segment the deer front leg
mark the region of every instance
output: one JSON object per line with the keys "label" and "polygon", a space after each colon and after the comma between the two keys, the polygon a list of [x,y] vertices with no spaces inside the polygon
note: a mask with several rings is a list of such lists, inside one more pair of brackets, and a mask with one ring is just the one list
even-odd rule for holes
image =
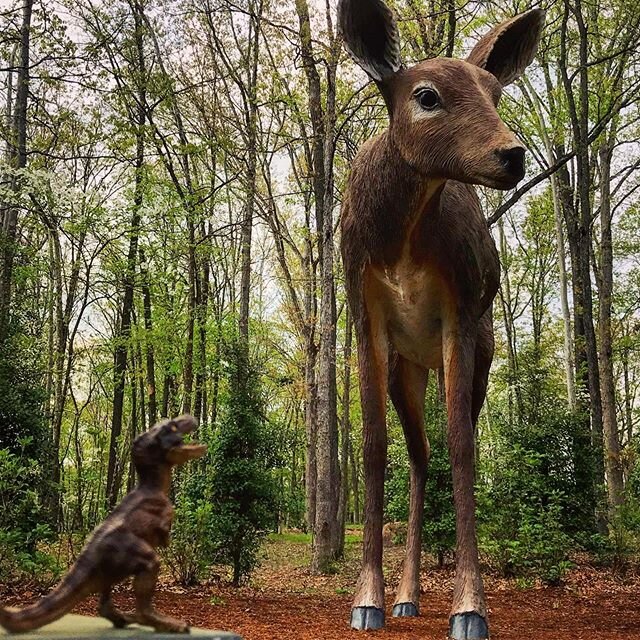
{"label": "deer front leg", "polygon": [[382,570],[382,532],[384,484],[387,451],[386,414],[386,403],[388,372],[388,344],[386,334],[380,325],[376,326],[368,319],[363,322],[356,321],[361,401],[363,417],[363,458],[365,481],[365,517],[362,567],[351,614],[351,627],[358,630],[377,629],[384,627],[384,582]]}
{"label": "deer front leg", "polygon": [[410,510],[407,534],[406,553],[402,576],[397,592],[393,612],[394,617],[418,616],[419,612],[421,541],[421,535],[424,512],[424,502],[427,466],[429,458],[429,447],[424,427],[424,400],[428,378],[428,370],[414,364],[398,355],[392,359],[389,388],[389,393],[402,425],[409,454],[411,487],[410,494]]}
{"label": "deer front leg", "polygon": [[459,325],[445,333],[443,344],[446,394],[448,417],[448,440],[453,477],[454,498],[456,515],[456,575],[449,633],[450,640],[485,640],[489,637],[484,590],[480,572],[476,532],[474,485],[474,430],[472,422],[472,404],[476,341],[476,329]]}

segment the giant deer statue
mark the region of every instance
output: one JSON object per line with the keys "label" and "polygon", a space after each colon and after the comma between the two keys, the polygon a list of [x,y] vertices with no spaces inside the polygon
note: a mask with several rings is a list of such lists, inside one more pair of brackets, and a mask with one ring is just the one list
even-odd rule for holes
{"label": "giant deer statue", "polygon": [[500,24],[481,39],[466,60],[435,58],[404,69],[400,55],[398,30],[391,10],[380,0],[339,0],[339,25],[346,47],[356,61],[376,83],[388,108],[390,123],[388,130],[364,144],[353,164],[342,212],[342,250],[348,296],[356,326],[364,436],[364,459],[366,494],[363,563],[351,615],[353,629],[375,629],[384,626],[384,585],[382,569],[383,496],[387,446],[385,413],[388,393],[402,422],[410,460],[411,486],[406,558],[393,609],[393,616],[415,616],[419,613],[421,534],[429,444],[425,436],[423,408],[429,369],[443,368],[448,419],[448,443],[452,468],[457,531],[456,576],[448,636],[455,640],[488,639],[487,612],[477,549],[474,489],[474,430],[486,391],[488,374],[493,355],[492,303],[500,281],[498,256],[473,185],[482,185],[504,190],[513,188],[524,177],[524,148],[501,120],[496,109],[503,87],[516,79],[533,60],[544,21],[544,11],[532,10]]}

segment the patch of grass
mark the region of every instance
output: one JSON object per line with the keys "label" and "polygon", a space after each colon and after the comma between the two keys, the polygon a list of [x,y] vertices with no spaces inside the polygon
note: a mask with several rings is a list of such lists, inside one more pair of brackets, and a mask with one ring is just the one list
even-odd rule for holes
{"label": "patch of grass", "polygon": [[295,544],[311,544],[311,535],[306,533],[300,532],[291,532],[287,531],[279,534],[274,533],[269,535],[269,540],[273,542],[283,542]]}

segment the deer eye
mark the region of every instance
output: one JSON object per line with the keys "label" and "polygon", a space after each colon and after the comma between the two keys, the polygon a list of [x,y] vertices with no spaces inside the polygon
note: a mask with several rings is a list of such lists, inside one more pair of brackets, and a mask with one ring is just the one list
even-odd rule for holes
{"label": "deer eye", "polygon": [[415,95],[416,99],[422,108],[428,111],[434,110],[440,106],[440,98],[437,92],[431,88],[421,88],[416,91]]}

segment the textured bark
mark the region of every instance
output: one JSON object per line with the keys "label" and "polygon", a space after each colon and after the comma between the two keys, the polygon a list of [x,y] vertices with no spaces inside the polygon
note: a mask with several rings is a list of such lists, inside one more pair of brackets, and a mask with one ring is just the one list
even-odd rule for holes
{"label": "textured bark", "polygon": [[150,425],[156,424],[158,418],[157,407],[157,399],[155,377],[155,359],[153,341],[152,303],[148,270],[146,266],[146,259],[142,248],[140,251],[140,265],[144,320],[146,339],[145,349],[146,353],[146,371],[148,420]]}
{"label": "textured bark", "polygon": [[258,103],[257,98],[258,66],[261,22],[263,5],[262,0],[258,0],[253,7],[251,26],[251,40],[250,65],[247,71],[247,92],[249,96],[247,119],[247,145],[246,204],[241,230],[241,278],[239,328],[240,336],[244,343],[245,348],[248,349],[249,330],[249,313],[251,278],[251,246],[256,195]]}
{"label": "textured bark", "polygon": [[[557,175],[554,173],[549,177],[553,204],[557,247],[557,263],[560,292],[560,298],[563,323],[563,337],[565,378],[567,390],[568,405],[573,412],[576,408],[576,400],[575,377],[572,349],[572,334],[571,319],[568,295],[568,282],[566,266],[566,251],[563,224],[562,208]],[[523,82],[527,89],[525,93],[537,116],[539,123],[539,130],[544,145],[547,162],[550,167],[556,163],[553,145],[548,132],[550,128],[545,119],[540,99],[535,88],[528,79],[524,78]],[[552,96],[550,108],[554,111],[558,109]],[[545,69],[548,90],[551,84],[547,69]]]}
{"label": "textured bark", "polygon": [[594,454],[592,443],[591,427],[589,406],[585,401],[585,393],[588,389],[586,343],[584,328],[584,309],[583,286],[579,269],[581,246],[579,239],[579,229],[573,201],[573,191],[568,170],[565,166],[558,171],[558,183],[563,215],[567,229],[567,238],[570,250],[572,268],[571,273],[573,297],[573,324],[574,330],[573,357],[575,369],[576,390],[581,392],[577,397],[576,410],[581,419],[581,426],[574,437],[573,450],[576,484],[580,494],[584,497],[583,505],[591,512],[582,514],[585,521],[590,520],[595,524],[596,486],[597,481],[593,476],[593,464]]}
{"label": "textured bark", "polygon": [[124,292],[115,339],[114,366],[114,392],[106,486],[106,507],[111,511],[117,502],[120,489],[120,481],[116,472],[118,464],[118,445],[122,430],[128,348],[134,297],[135,275],[141,218],[140,214],[143,198],[143,177],[145,158],[144,131],[146,106],[146,93],[145,80],[146,74],[143,44],[143,27],[142,6],[136,3],[132,5],[135,28],[134,34],[137,54],[136,67],[135,71],[138,78],[138,85],[136,89],[136,116],[134,121],[136,144],[135,173],[135,182],[126,269],[123,281]]}
{"label": "textured bark", "polygon": [[194,378],[194,341],[195,323],[197,264],[196,265],[195,242],[195,230],[192,214],[188,209],[187,214],[187,222],[189,237],[188,264],[188,301],[186,331],[186,341],[185,356],[183,368],[184,390],[182,413],[191,414],[192,410],[192,398]]}
{"label": "textured bark", "polygon": [[[11,115],[11,125],[7,142],[7,161],[12,173],[8,184],[10,192],[17,194],[20,188],[20,179],[16,172],[26,167],[27,161],[27,110],[29,98],[30,66],[29,60],[31,23],[33,0],[24,0],[20,35],[19,58],[19,67],[16,84],[16,98]],[[17,237],[18,208],[12,203],[8,203],[1,209],[0,252],[2,261],[0,275],[0,342],[6,338],[10,316],[10,310],[15,252],[15,245]]]}
{"label": "textured bark", "polygon": [[[306,0],[297,0],[296,5],[299,21],[301,55],[309,93],[309,108],[313,131],[314,190],[316,209],[316,220],[320,234],[320,281],[321,295],[320,306],[317,400],[316,465],[316,490],[314,540],[312,558],[312,570],[324,573],[339,553],[340,540],[338,516],[338,497],[339,487],[336,362],[336,316],[334,282],[333,183],[333,158],[335,151],[334,139],[336,118],[335,106],[336,94],[335,80],[340,43],[331,36],[331,47],[327,69],[327,85],[324,93],[325,103],[323,108],[320,75],[317,69],[313,51],[308,5]],[[334,32],[327,14],[329,34]]]}
{"label": "textured bark", "polygon": [[350,408],[351,400],[351,369],[353,325],[350,313],[347,306],[346,327],[344,349],[344,372],[341,425],[340,468],[340,494],[338,510],[338,520],[339,546],[338,550],[341,555],[344,551],[345,531],[349,493],[349,448],[351,436]]}
{"label": "textured bark", "polygon": [[562,209],[558,192],[557,179],[554,174],[551,178],[557,246],[557,259],[563,327],[563,343],[565,376],[569,408],[573,411],[576,407],[575,375],[572,350],[572,335],[571,318],[568,297],[568,281],[566,267],[566,251],[562,218]]}
{"label": "textured bark", "polygon": [[623,502],[624,483],[617,423],[611,323],[613,284],[613,248],[611,224],[612,220],[610,184],[612,148],[608,142],[603,142],[599,151],[600,177],[600,272],[598,280],[599,286],[599,357],[602,398],[606,477],[609,508],[612,515]]}
{"label": "textured bark", "polygon": [[[593,316],[593,301],[591,279],[591,230],[592,226],[591,173],[589,146],[588,30],[584,20],[581,0],[571,3],[566,0],[561,32],[561,58],[559,66],[568,106],[573,138],[573,144],[576,151],[576,188],[577,208],[563,206],[571,249],[573,272],[576,360],[576,381],[586,381],[590,399],[591,435],[595,473],[593,480],[596,485],[604,485],[603,425],[598,356]],[[567,53],[568,23],[570,14],[574,16],[578,29],[579,68],[577,74],[579,89],[575,92],[567,67]],[[566,176],[567,170],[560,171],[558,176],[565,176],[564,187],[565,191],[564,200],[566,205],[573,194],[567,193],[570,182]],[[599,528],[603,530],[602,516],[598,514]]]}
{"label": "textured bark", "polygon": [[352,441],[349,441],[349,455],[351,467],[351,472],[350,477],[352,485],[353,503],[353,516],[352,521],[357,524],[361,523],[360,494],[360,489],[358,469],[358,465]]}
{"label": "textured bark", "polygon": [[[504,324],[507,337],[507,349],[510,385],[508,396],[509,415],[511,422],[515,419],[520,421],[522,417],[522,409],[523,405],[520,390],[520,386],[517,382],[518,378],[518,367],[516,345],[516,329],[513,314],[513,305],[511,291],[510,279],[507,266],[508,262],[508,246],[504,230],[504,221],[502,217],[498,222],[499,237],[500,263],[502,271],[499,293],[503,314]],[[444,380],[442,380],[442,390],[444,390]],[[444,402],[444,392],[441,398]]]}
{"label": "textured bark", "polygon": [[622,351],[621,359],[623,370],[624,396],[624,409],[626,433],[627,437],[627,442],[631,443],[634,434],[633,425],[632,398],[629,369],[629,349],[627,345]]}

